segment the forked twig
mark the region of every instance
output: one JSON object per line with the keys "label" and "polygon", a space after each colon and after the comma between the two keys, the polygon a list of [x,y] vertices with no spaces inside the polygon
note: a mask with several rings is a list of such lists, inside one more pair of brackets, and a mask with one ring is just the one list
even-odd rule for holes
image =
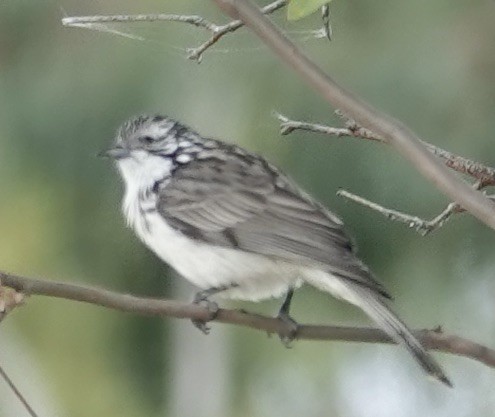
{"label": "forked twig", "polygon": [[430,221],[398,211],[393,209],[389,209],[355,194],[349,192],[345,190],[338,190],[337,195],[345,198],[376,211],[384,216],[389,220],[401,222],[416,230],[416,231],[424,236],[428,234],[436,229],[441,227],[454,213],[462,211],[456,203],[451,203],[437,216]]}
{"label": "forked twig", "polygon": [[[218,25],[198,15],[156,14],[120,15],[102,15],[86,16],[64,17],[62,20],[62,24],[67,27],[75,27],[94,30],[104,31],[132,38],[141,39],[141,38],[108,28],[102,24],[109,23],[155,22],[175,22],[188,24],[211,32],[211,37],[197,47],[187,49],[187,58],[201,63],[204,52],[214,45],[225,35],[236,31],[244,25],[240,20],[235,20],[223,25]],[[271,3],[261,8],[261,12],[265,14],[270,14],[282,8],[287,4],[287,0],[276,0]]]}
{"label": "forked twig", "polygon": [[[212,36],[206,41],[199,46],[195,48],[188,48],[188,58],[194,60],[201,62],[204,52],[209,48],[215,44],[224,36],[229,33],[234,32],[245,25],[241,20],[234,20],[222,26],[217,26],[216,30],[212,31]],[[282,8],[287,4],[287,0],[276,0],[260,9],[263,14],[270,14]]]}
{"label": "forked twig", "polygon": [[[453,214],[466,211],[455,202],[450,203],[442,212],[431,220],[427,220],[384,207],[367,199],[344,190],[339,190],[337,194],[380,213],[391,220],[404,223],[424,236],[441,227]],[[287,135],[296,130],[300,130],[340,137],[353,137],[382,143],[386,143],[382,138],[369,130],[359,126],[356,122],[337,110],[336,114],[344,121],[345,127],[339,128],[325,125],[291,120],[282,114],[274,113],[280,123],[281,135]],[[423,141],[423,143],[430,152],[441,158],[448,167],[458,172],[472,176],[477,180],[472,186],[476,189],[481,189],[487,186],[495,185],[495,169],[464,157],[452,153]],[[492,196],[487,197],[493,200]]]}

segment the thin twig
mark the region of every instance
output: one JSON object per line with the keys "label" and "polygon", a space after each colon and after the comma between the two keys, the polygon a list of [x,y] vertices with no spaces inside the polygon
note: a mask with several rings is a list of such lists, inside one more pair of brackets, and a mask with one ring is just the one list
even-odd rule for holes
{"label": "thin twig", "polygon": [[144,22],[154,22],[161,21],[176,22],[189,24],[213,32],[217,31],[219,27],[215,24],[200,16],[194,15],[161,14],[148,14],[126,15],[122,15],[104,15],[82,16],[66,17],[62,18],[62,25],[68,27],[83,27],[86,25],[106,23],[121,23]]}
{"label": "thin twig", "polygon": [[260,39],[267,46],[333,107],[342,109],[344,113],[351,115],[360,125],[380,135],[404,157],[409,160],[418,171],[430,181],[443,193],[452,200],[457,202],[474,216],[493,229],[495,229],[495,204],[478,191],[472,189],[466,183],[456,176],[425,148],[418,136],[403,124],[387,115],[380,112],[339,85],[282,33],[280,29],[269,19],[261,13],[254,3],[248,0],[212,0],[226,14],[234,18],[242,20]]}
{"label": "thin twig", "polygon": [[7,374],[1,366],[0,367],[0,375],[5,381],[9,387],[13,392],[15,395],[23,405],[31,417],[38,417],[38,415],[37,414],[29,404],[26,399],[19,390]]}
{"label": "thin twig", "polygon": [[[187,58],[201,63],[204,52],[214,45],[225,35],[236,31],[244,25],[241,20],[235,20],[223,25],[218,25],[200,16],[196,15],[156,14],[118,15],[102,15],[86,16],[66,17],[62,19],[62,24],[67,27],[75,27],[103,31],[140,40],[142,40],[142,38],[123,32],[110,29],[103,25],[105,23],[121,23],[144,22],[176,22],[188,24],[211,31],[211,37],[197,47],[187,49]],[[260,11],[264,14],[270,14],[282,8],[287,4],[287,0],[276,0],[271,3],[261,8]]]}
{"label": "thin twig", "polygon": [[[425,220],[418,217],[407,214],[391,209],[386,208],[378,204],[356,195],[345,190],[338,190],[337,195],[348,199],[378,212],[382,214],[390,220],[406,223],[409,227],[414,229],[424,236],[437,229],[443,226],[448,219],[454,214],[466,211],[456,203],[451,203],[439,214],[431,220]],[[485,186],[481,180],[479,180],[473,184],[473,188],[478,190]],[[495,202],[495,200],[493,195],[487,195],[486,197]]]}
{"label": "thin twig", "polygon": [[[441,213],[431,220],[427,220],[391,209],[386,208],[369,200],[344,190],[339,190],[337,194],[380,213],[391,220],[404,223],[424,236],[441,227],[453,214],[466,211],[456,203],[450,203]],[[334,112],[344,121],[346,127],[338,128],[325,125],[293,120],[279,113],[274,113],[280,123],[280,130],[282,135],[287,135],[296,130],[306,131],[340,137],[353,137],[382,143],[386,143],[382,138],[369,130],[361,127],[353,120],[338,110]],[[448,167],[458,172],[470,175],[477,179],[473,187],[478,190],[487,186],[495,184],[495,169],[463,157],[451,153],[426,142],[422,141],[428,150],[441,158]]]}
{"label": "thin twig", "polygon": [[[386,208],[376,203],[357,195],[344,190],[337,191],[337,195],[343,197],[380,213],[390,220],[407,224],[411,228],[415,229],[416,231],[424,236],[443,226],[445,223],[453,214],[466,212],[465,210],[456,203],[451,203],[439,214],[431,220],[427,220],[392,209]],[[487,195],[487,198],[495,202],[495,195]]]}
{"label": "thin twig", "polygon": [[285,116],[277,112],[274,112],[275,117],[280,121],[280,133],[283,135],[287,135],[297,130],[309,131],[315,133],[320,133],[340,137],[356,137],[380,142],[384,142],[384,140],[365,128],[356,128],[356,129],[349,127],[339,128],[331,127],[326,125],[300,121],[291,120]]}
{"label": "thin twig", "polygon": [[[335,113],[345,120],[345,128],[339,128],[331,127],[326,125],[292,120],[281,114],[277,113],[275,114],[280,123],[281,134],[285,135],[297,130],[307,131],[341,137],[352,137],[386,143],[385,139],[365,128],[358,126],[355,122],[338,111]],[[431,153],[441,158],[448,167],[458,172],[469,175],[474,178],[482,182],[483,187],[495,185],[495,168],[487,166],[478,162],[472,160],[455,154],[433,145],[425,141],[421,141]]]}
{"label": "thin twig", "polygon": [[[211,312],[203,306],[176,301],[137,297],[132,295],[122,294],[99,288],[28,278],[6,273],[0,272],[3,284],[28,295],[42,295],[83,302],[125,312],[129,312],[138,314],[202,320],[207,320],[211,318]],[[431,330],[419,330],[414,332],[427,348],[467,357],[480,361],[490,367],[495,368],[495,350],[478,344],[469,340]],[[298,326],[297,339],[375,343],[394,343],[384,332],[378,329],[355,327],[307,325]],[[214,320],[218,322],[234,324],[270,333],[287,334],[291,330],[286,323],[278,319],[238,310],[220,309]]]}
{"label": "thin twig", "polygon": [[451,203],[437,216],[433,219],[428,221],[421,218],[404,213],[393,209],[389,209],[367,199],[344,190],[338,190],[337,195],[348,199],[354,202],[378,212],[390,220],[404,223],[418,232],[423,235],[427,235],[429,233],[442,226],[455,212],[459,212],[459,206],[455,203]]}
{"label": "thin twig", "polygon": [[[222,26],[217,26],[216,30],[214,30],[212,35],[209,39],[199,46],[195,48],[188,48],[188,58],[194,60],[201,62],[204,52],[209,48],[215,44],[226,34],[234,32],[245,25],[241,20],[234,20]],[[287,4],[287,0],[276,0],[260,9],[263,14],[270,14],[282,8]]]}
{"label": "thin twig", "polygon": [[139,41],[145,41],[144,37],[134,34],[114,29],[103,24],[93,23],[87,23],[83,24],[74,24],[70,27],[80,27],[85,29],[89,29],[100,32],[112,34],[126,38]]}

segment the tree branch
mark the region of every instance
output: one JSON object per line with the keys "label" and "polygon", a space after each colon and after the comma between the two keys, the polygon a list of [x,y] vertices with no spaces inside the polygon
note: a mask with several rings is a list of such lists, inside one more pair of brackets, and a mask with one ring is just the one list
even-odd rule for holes
{"label": "tree branch", "polygon": [[[116,310],[146,315],[204,320],[209,320],[211,312],[202,306],[177,301],[138,297],[131,295],[121,294],[104,289],[73,284],[48,281],[23,277],[0,271],[0,277],[2,284],[27,295],[41,295],[82,302]],[[490,367],[495,368],[495,350],[457,336],[447,335],[438,330],[419,330],[414,333],[424,344],[428,348],[470,358],[481,362]],[[385,333],[378,329],[356,327],[334,326],[302,325],[297,330],[297,339],[375,343],[394,343]],[[219,309],[218,313],[214,320],[218,322],[234,324],[270,333],[287,334],[292,330],[283,321],[273,318],[238,310]]]}
{"label": "tree branch", "polygon": [[0,366],[0,376],[6,383],[21,403],[31,417],[38,417],[37,413],[34,410],[30,405],[26,399],[17,387],[12,380],[7,374],[4,369]]}
{"label": "tree branch", "polygon": [[378,212],[390,220],[400,222],[405,224],[411,228],[414,228],[416,231],[424,236],[439,228],[455,213],[461,212],[462,210],[457,203],[450,203],[441,213],[431,220],[427,220],[392,209],[386,208],[376,203],[344,190],[338,190],[337,195],[348,199],[356,203]]}
{"label": "tree branch", "polygon": [[[243,22],[239,20],[234,20],[222,26],[218,26],[211,37],[197,48],[192,48],[188,49],[188,58],[200,62],[205,51],[216,43],[225,35],[233,32],[244,26]],[[260,12],[264,14],[270,14],[279,9],[283,7],[287,4],[287,0],[276,0],[260,9]]]}
{"label": "tree branch", "polygon": [[[236,31],[245,24],[239,20],[235,20],[223,25],[217,25],[200,16],[194,15],[160,14],[139,14],[137,15],[104,15],[84,16],[66,17],[62,19],[63,26],[70,27],[75,27],[87,29],[101,30],[120,35],[129,37],[131,35],[124,33],[109,29],[101,25],[105,23],[155,22],[160,21],[176,22],[188,24],[208,30],[211,34],[210,38],[197,47],[187,49],[187,57],[200,63],[205,52],[219,41],[225,35]],[[260,9],[261,13],[270,14],[282,8],[287,4],[287,0],[276,0]]]}
{"label": "tree branch", "polygon": [[219,26],[211,22],[200,16],[194,15],[161,14],[148,14],[126,15],[122,15],[106,15],[78,16],[66,17],[61,20],[63,26],[70,27],[83,27],[96,23],[122,23],[145,22],[151,22],[164,21],[184,23],[188,24],[214,32],[218,30]]}
{"label": "tree branch", "polygon": [[[439,214],[431,220],[427,220],[391,209],[386,208],[376,203],[344,190],[339,190],[336,194],[380,213],[390,220],[401,222],[406,224],[424,236],[443,226],[452,215],[457,213],[466,211],[456,203],[451,203]],[[345,123],[345,127],[339,128],[325,125],[293,120],[279,113],[274,113],[280,123],[280,130],[282,135],[286,135],[298,130],[306,131],[340,137],[353,137],[382,143],[386,143],[381,137],[360,126],[353,120],[344,115],[340,110],[335,112]],[[441,158],[448,167],[461,173],[469,175],[477,179],[472,188],[479,189],[495,184],[495,169],[474,161],[452,153],[423,141],[422,141],[428,150]],[[493,196],[487,196],[490,200],[494,201]]]}
{"label": "tree branch", "polygon": [[362,126],[376,133],[390,144],[443,193],[459,204],[484,223],[495,230],[495,204],[489,200],[481,193],[471,188],[465,182],[458,178],[433,155],[422,143],[418,136],[400,122],[386,115],[379,112],[340,86],[288,39],[269,19],[265,17],[250,0],[213,0],[224,12],[233,18],[242,20],[247,26],[289,66],[293,68],[311,87],[325,98],[328,103],[350,115]]}
{"label": "tree branch", "polygon": [[[358,125],[355,121],[348,118],[339,111],[335,113],[341,118],[345,120],[345,127],[341,128],[331,127],[326,125],[292,120],[281,114],[277,113],[275,115],[280,122],[281,135],[286,135],[291,133],[296,130],[300,130],[340,137],[353,137],[383,143],[387,143],[383,138],[369,130]],[[487,166],[483,164],[455,154],[424,141],[421,141],[426,148],[433,154],[441,158],[446,166],[456,171],[473,177],[481,182],[481,188],[488,186],[495,185],[495,168]]]}

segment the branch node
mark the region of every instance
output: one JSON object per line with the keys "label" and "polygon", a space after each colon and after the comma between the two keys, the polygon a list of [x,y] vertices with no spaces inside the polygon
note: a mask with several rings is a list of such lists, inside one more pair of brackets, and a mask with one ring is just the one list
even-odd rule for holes
{"label": "branch node", "polygon": [[13,289],[2,286],[1,281],[0,282],[0,322],[15,308],[24,304],[26,299],[26,295],[22,293],[18,292]]}

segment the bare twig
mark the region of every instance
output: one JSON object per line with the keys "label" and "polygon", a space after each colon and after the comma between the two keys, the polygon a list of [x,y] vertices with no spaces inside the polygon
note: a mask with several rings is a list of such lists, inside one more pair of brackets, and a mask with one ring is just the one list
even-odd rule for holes
{"label": "bare twig", "polygon": [[[217,25],[200,16],[194,15],[160,14],[139,14],[137,15],[100,15],[88,16],[68,17],[62,18],[62,24],[67,27],[75,27],[103,31],[127,37],[139,39],[139,37],[123,32],[110,29],[102,24],[107,23],[158,22],[175,22],[188,24],[208,30],[211,34],[210,38],[197,47],[187,49],[187,58],[201,62],[204,52],[217,43],[225,35],[236,31],[244,25],[240,20],[235,20],[223,25]],[[260,11],[265,14],[270,14],[282,8],[287,4],[287,0],[276,0],[261,8]]]}
{"label": "bare twig", "polygon": [[[209,39],[199,46],[195,48],[188,48],[188,58],[200,62],[205,51],[209,48],[215,44],[225,35],[233,32],[244,26],[243,22],[239,20],[234,20],[222,26],[217,26],[216,30],[212,31],[213,33]],[[283,7],[287,4],[287,0],[276,0],[260,9],[263,14],[270,14],[278,10]]]}
{"label": "bare twig", "polygon": [[[390,220],[398,221],[406,224],[423,235],[427,234],[441,227],[453,214],[465,211],[458,203],[451,203],[437,216],[431,220],[427,220],[391,209],[386,208],[378,204],[344,190],[338,190],[337,195],[347,198],[357,203],[379,212]],[[287,135],[296,130],[307,131],[340,137],[352,137],[374,141],[382,143],[386,143],[382,138],[369,130],[361,127],[353,120],[337,110],[336,114],[345,121],[345,127],[338,128],[320,124],[292,120],[279,113],[274,114],[280,122],[281,135]],[[422,141],[429,151],[442,158],[448,167],[459,172],[470,175],[478,180],[472,188],[479,189],[495,184],[495,169],[463,157],[451,153],[426,142]]]}
{"label": "bare twig", "polygon": [[452,200],[458,203],[472,214],[491,228],[495,229],[495,204],[478,191],[474,190],[463,181],[457,177],[434,156],[422,143],[418,136],[400,122],[378,111],[353,95],[339,85],[311,60],[294,44],[249,0],[212,0],[227,14],[233,18],[242,20],[261,40],[289,66],[293,68],[313,89],[324,97],[328,103],[350,115],[362,126],[374,132],[391,144],[398,152],[412,163],[416,169]]}
{"label": "bare twig", "polygon": [[[451,203],[439,214],[431,220],[427,220],[401,212],[393,209],[389,209],[355,194],[349,192],[345,190],[338,190],[337,195],[341,196],[380,213],[390,220],[396,221],[407,224],[409,227],[414,229],[424,236],[437,229],[443,226],[445,223],[453,214],[465,212],[465,210],[456,203]],[[487,198],[495,202],[495,195],[487,195]]]}
{"label": "bare twig", "polygon": [[79,27],[83,28],[87,25],[107,23],[122,23],[145,22],[165,22],[163,21],[185,23],[214,32],[220,27],[200,16],[194,15],[161,14],[138,14],[136,15],[105,15],[83,16],[66,17],[62,18],[62,25],[68,27]]}
{"label": "bare twig", "polygon": [[280,131],[282,135],[287,135],[297,130],[307,131],[340,137],[356,137],[380,142],[384,142],[384,140],[367,129],[355,127],[347,126],[343,128],[337,128],[324,125],[301,121],[294,121],[275,111],[274,115],[280,122]]}
{"label": "bare twig", "polygon": [[[335,112],[345,120],[345,128],[339,128],[331,127],[326,125],[292,120],[281,114],[275,113],[280,123],[281,134],[285,135],[291,133],[296,130],[301,130],[341,137],[351,137],[365,139],[383,143],[387,143],[383,138],[364,128],[357,125],[356,122],[344,116],[340,111]],[[480,181],[483,187],[495,185],[495,168],[491,167],[485,165],[467,158],[457,155],[424,141],[421,141],[431,153],[441,158],[448,167],[456,171],[470,176]]]}
{"label": "bare twig", "polygon": [[[121,311],[146,315],[150,315],[201,320],[208,320],[211,313],[203,306],[176,301],[145,298],[117,293],[99,288],[28,278],[6,273],[0,272],[0,277],[5,285],[29,295],[43,295],[92,304]],[[415,332],[418,337],[428,348],[471,358],[479,361],[495,369],[495,350],[456,336],[443,334],[437,331],[425,330],[420,330]],[[378,329],[354,327],[334,326],[301,325],[297,330],[297,339],[377,343],[394,343],[385,333]],[[289,330],[287,324],[278,319],[250,313],[244,311],[220,309],[214,320],[218,322],[234,324],[270,333],[286,334]]]}
{"label": "bare twig", "polygon": [[[16,307],[23,304],[25,300],[25,295],[13,289],[1,285],[1,278],[0,280],[0,322]],[[37,415],[20,391],[13,382],[2,367],[0,365],[0,376],[7,384],[32,417],[37,417]]]}
{"label": "bare twig", "polygon": [[390,220],[401,222],[416,230],[422,235],[426,235],[431,232],[440,227],[455,213],[462,211],[456,203],[451,203],[437,216],[433,219],[428,221],[421,218],[400,212],[396,210],[386,208],[378,204],[359,196],[344,190],[338,190],[337,195],[341,196],[380,213]]}
{"label": "bare twig", "polygon": [[39,417],[16,386],[0,365],[0,375],[5,381],[9,387],[13,392],[15,395],[23,405],[31,417]]}

